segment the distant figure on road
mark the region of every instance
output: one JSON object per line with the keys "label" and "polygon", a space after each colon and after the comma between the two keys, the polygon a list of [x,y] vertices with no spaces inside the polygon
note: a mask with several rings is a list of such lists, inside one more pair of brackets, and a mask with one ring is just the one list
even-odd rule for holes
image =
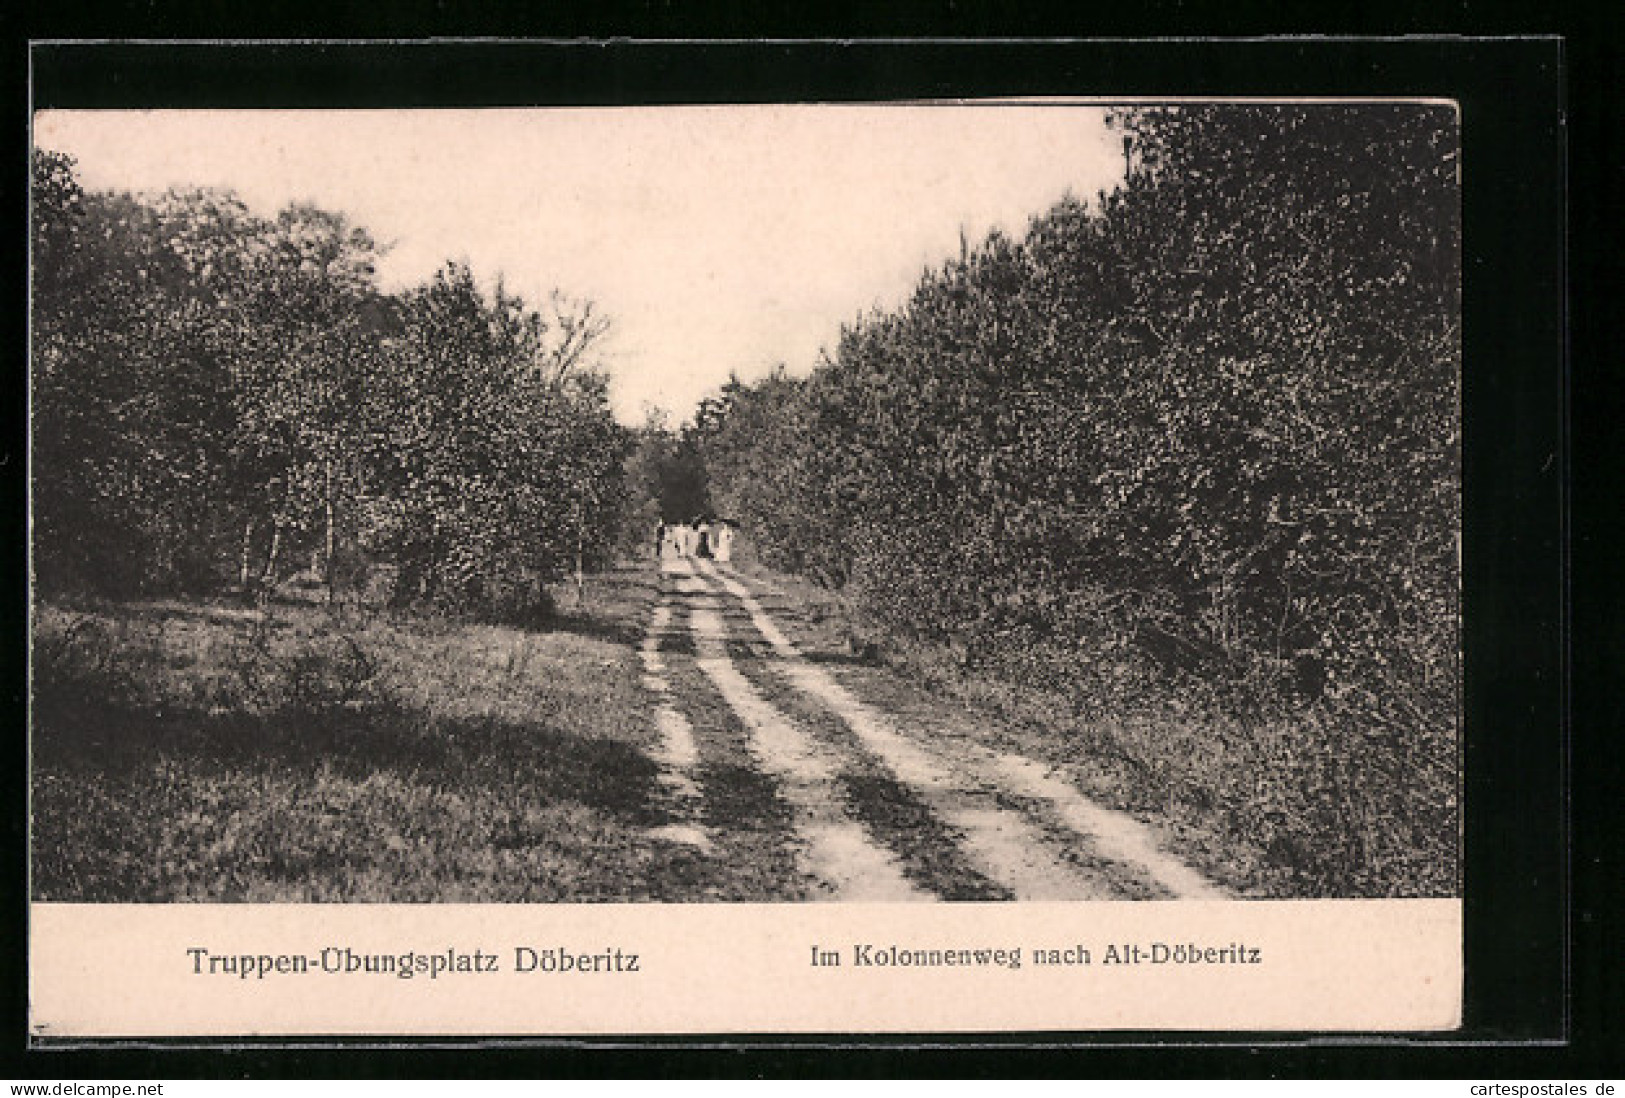
{"label": "distant figure on road", "polygon": [[663,519],[657,520],[654,545],[654,555],[657,560],[662,557],[668,529]]}
{"label": "distant figure on road", "polygon": [[724,519],[718,522],[714,528],[713,539],[713,555],[716,561],[726,563],[731,560],[731,551],[734,535],[732,523],[728,520]]}
{"label": "distant figure on road", "polygon": [[696,531],[696,555],[700,557],[711,557],[711,532],[712,528],[709,522],[703,518],[696,521],[695,527]]}

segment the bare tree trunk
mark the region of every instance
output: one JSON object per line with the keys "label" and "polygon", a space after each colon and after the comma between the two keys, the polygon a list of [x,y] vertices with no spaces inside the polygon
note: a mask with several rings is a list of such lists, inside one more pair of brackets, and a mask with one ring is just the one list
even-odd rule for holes
{"label": "bare tree trunk", "polygon": [[577,530],[575,561],[575,577],[577,593],[577,608],[584,604],[583,536],[580,524],[578,521]]}
{"label": "bare tree trunk", "polygon": [[274,523],[273,535],[267,559],[261,575],[260,584],[261,598],[268,598],[271,588],[275,581],[276,570],[279,560],[282,537],[282,522],[279,520]]}
{"label": "bare tree trunk", "polygon": [[251,550],[252,540],[256,525],[255,519],[251,516],[245,521],[240,550],[239,567],[239,586],[244,595],[248,595],[251,579]]}
{"label": "bare tree trunk", "polygon": [[335,601],[336,590],[335,547],[336,538],[335,527],[334,474],[332,458],[328,457],[324,463],[325,488],[324,495],[325,539],[324,577],[326,585],[326,602],[331,606]]}

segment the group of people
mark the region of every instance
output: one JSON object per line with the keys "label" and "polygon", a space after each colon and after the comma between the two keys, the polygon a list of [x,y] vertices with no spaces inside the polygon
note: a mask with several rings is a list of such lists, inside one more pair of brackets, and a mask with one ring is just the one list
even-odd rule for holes
{"label": "group of people", "polygon": [[732,523],[725,519],[698,518],[688,523],[668,524],[662,519],[657,525],[655,540],[655,555],[658,560],[667,555],[669,550],[679,557],[706,557],[722,562],[730,561],[735,531]]}

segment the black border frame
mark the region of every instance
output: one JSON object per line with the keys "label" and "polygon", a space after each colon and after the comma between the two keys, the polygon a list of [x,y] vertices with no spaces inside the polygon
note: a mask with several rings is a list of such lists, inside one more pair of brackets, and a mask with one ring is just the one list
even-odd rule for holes
{"label": "black border frame", "polygon": [[[1010,40],[514,41],[34,43],[27,47],[34,107],[363,107],[870,100],[1055,95],[1268,97],[1427,96],[1461,103],[1464,157],[1465,322],[1466,898],[1467,1009],[1462,1032],[1438,1037],[1378,1038],[1264,1034],[1032,1034],[983,1037],[747,1037],[515,1042],[487,1048],[480,1065],[492,1075],[529,1074],[548,1063],[556,1074],[691,1072],[709,1060],[722,1073],[892,1074],[896,1066],[925,1067],[920,1051],[951,1073],[1045,1043],[1042,1062],[1088,1053],[1087,1063],[1177,1075],[1211,1074],[1227,1062],[1293,1074],[1332,1062],[1387,1075],[1428,1060],[1448,1062],[1472,1049],[1557,1049],[1572,1038],[1568,743],[1568,427],[1564,43],[1546,39]],[[241,1043],[233,1051],[183,1052],[180,1045],[118,1043],[87,1050],[29,1051],[25,1062],[55,1075],[89,1060],[104,1074],[287,1074],[300,1067],[328,1074],[445,1074],[465,1055],[436,1042],[390,1040],[395,1069],[368,1070],[350,1056],[378,1057],[382,1042]],[[24,878],[21,778],[12,779],[5,833],[12,888]],[[0,956],[0,976],[22,1036],[26,1009],[24,958]],[[22,346],[26,275],[13,256],[11,332]],[[22,660],[10,652],[9,696],[22,707]],[[20,428],[27,425],[19,371],[8,408]],[[26,156],[9,172],[13,200],[26,193]],[[15,736],[12,775],[26,775],[26,744]],[[22,514],[25,485],[6,482],[13,514]],[[26,622],[25,591],[5,607]],[[1271,1049],[1268,1065],[1246,1055],[1248,1049]],[[9,917],[27,916],[21,889]]]}

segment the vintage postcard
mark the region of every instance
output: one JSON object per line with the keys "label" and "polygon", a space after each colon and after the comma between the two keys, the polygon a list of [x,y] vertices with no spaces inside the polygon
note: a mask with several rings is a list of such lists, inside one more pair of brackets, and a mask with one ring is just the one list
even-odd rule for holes
{"label": "vintage postcard", "polygon": [[358,110],[38,110],[32,127],[30,1005],[35,1038],[1451,1030],[1461,1023],[1461,188],[1458,109],[1446,100],[1061,100]]}

